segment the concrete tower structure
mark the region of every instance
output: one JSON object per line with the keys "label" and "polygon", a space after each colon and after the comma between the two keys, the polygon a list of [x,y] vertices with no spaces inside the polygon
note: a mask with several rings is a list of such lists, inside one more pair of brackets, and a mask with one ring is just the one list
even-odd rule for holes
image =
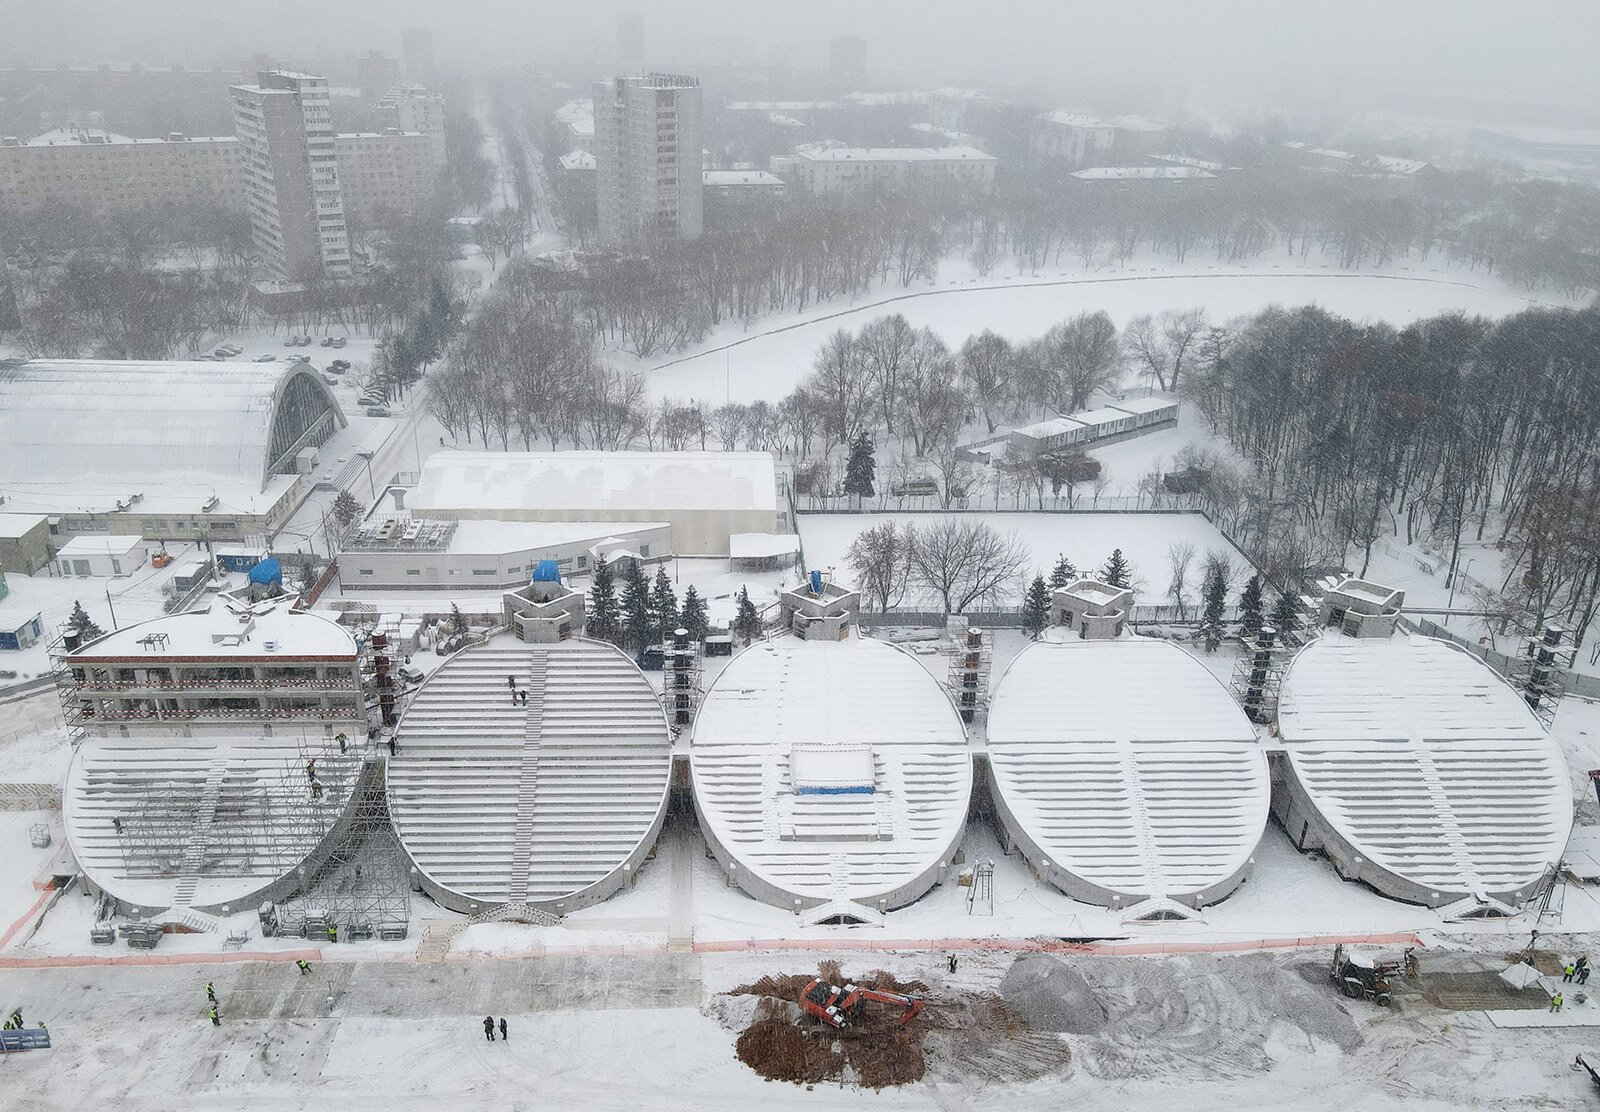
{"label": "concrete tower structure", "polygon": [[694,240],[701,235],[703,224],[702,137],[702,94],[698,79],[682,75],[652,74],[639,78],[620,78],[596,84],[594,94],[599,235],[603,244],[614,246],[671,239]]}

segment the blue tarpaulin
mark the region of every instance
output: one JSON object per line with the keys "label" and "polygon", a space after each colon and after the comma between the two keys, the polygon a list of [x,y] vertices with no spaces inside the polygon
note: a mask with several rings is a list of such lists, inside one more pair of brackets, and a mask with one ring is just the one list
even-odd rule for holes
{"label": "blue tarpaulin", "polygon": [[554,582],[559,583],[561,579],[558,562],[552,559],[544,559],[539,561],[533,574],[533,582]]}
{"label": "blue tarpaulin", "polygon": [[283,577],[282,569],[280,563],[276,557],[269,556],[249,569],[248,576],[249,582],[262,585],[281,584]]}

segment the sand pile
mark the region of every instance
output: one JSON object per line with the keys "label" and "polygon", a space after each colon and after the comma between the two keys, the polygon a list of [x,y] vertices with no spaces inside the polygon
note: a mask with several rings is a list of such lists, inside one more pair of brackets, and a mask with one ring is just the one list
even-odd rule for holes
{"label": "sand pile", "polygon": [[1008,1010],[1035,1030],[1087,1034],[1097,1033],[1107,1026],[1108,1015],[1097,994],[1079,974],[1059,958],[1043,954],[1019,956],[1000,984],[1000,992]]}

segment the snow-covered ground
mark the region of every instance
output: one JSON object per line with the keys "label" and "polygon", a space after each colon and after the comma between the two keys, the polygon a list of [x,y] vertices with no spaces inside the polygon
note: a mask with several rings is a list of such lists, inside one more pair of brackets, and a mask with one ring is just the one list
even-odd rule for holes
{"label": "snow-covered ground", "polygon": [[1454,310],[1495,317],[1533,306],[1573,304],[1553,292],[1531,293],[1479,272],[1452,268],[1439,260],[1403,260],[1381,270],[1345,271],[1319,260],[1279,255],[1231,264],[1198,258],[1181,264],[1156,258],[1134,259],[1125,266],[1100,265],[1088,270],[1075,261],[1037,271],[1019,272],[1013,265],[980,279],[965,259],[946,259],[933,280],[912,288],[884,287],[858,298],[821,303],[804,311],[723,324],[690,351],[638,360],[616,355],[617,363],[644,372],[652,396],[717,404],[781,399],[809,374],[818,348],[835,329],[855,330],[880,315],[902,313],[912,325],[930,327],[954,348],[971,335],[990,328],[1014,341],[1038,336],[1057,322],[1081,312],[1106,311],[1120,328],[1134,315],[1202,306],[1216,323],[1272,305],[1314,304],[1358,321],[1385,321],[1401,326],[1418,318]]}
{"label": "snow-covered ground", "polygon": [[[896,514],[801,514],[797,520],[808,567],[837,569],[842,576],[850,576],[847,551],[857,533],[890,521],[903,525],[927,525],[948,517],[981,520],[1003,534],[1014,534],[1031,555],[1018,586],[1004,601],[1014,606],[1026,584],[1036,574],[1048,575],[1059,555],[1064,553],[1083,574],[1090,574],[1102,567],[1114,548],[1120,547],[1131,566],[1131,583],[1140,604],[1166,605],[1171,572],[1167,554],[1170,545],[1191,543],[1198,553],[1189,578],[1196,579],[1204,554],[1214,550],[1226,554],[1241,572],[1249,564],[1202,515],[1189,513],[1045,513],[1005,512],[956,514],[920,513]],[[937,602],[912,590],[901,605],[910,609]],[[1234,590],[1242,586],[1246,575],[1236,575]]]}

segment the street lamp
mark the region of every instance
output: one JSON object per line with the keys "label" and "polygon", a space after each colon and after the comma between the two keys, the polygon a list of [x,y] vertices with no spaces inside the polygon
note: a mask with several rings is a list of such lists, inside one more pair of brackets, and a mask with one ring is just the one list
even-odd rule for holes
{"label": "street lamp", "polygon": [[1445,615],[1445,625],[1448,626],[1450,611],[1453,607],[1454,594],[1460,579],[1467,576],[1476,557],[1468,559],[1465,565],[1456,575],[1452,577]]}

